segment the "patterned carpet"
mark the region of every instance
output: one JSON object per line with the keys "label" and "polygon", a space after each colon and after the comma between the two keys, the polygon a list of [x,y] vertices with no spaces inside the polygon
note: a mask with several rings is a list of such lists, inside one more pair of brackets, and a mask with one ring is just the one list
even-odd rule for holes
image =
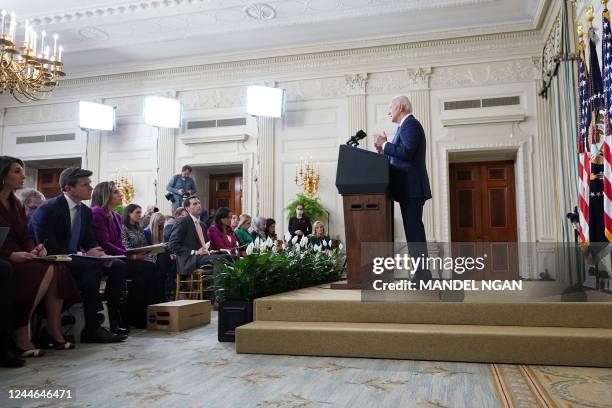
{"label": "patterned carpet", "polygon": [[[81,345],[75,350],[49,353],[41,359],[30,359],[25,368],[0,371],[0,406],[61,407],[260,407],[266,408],[307,407],[511,407],[557,406],[612,407],[612,370],[563,367],[529,367],[525,366],[342,358],[250,355],[235,354],[233,343],[217,343],[216,312],[212,323],[204,327],[178,333],[135,331],[127,342],[116,345]],[[75,398],[71,401],[8,400],[8,389],[25,387],[70,388]]]}

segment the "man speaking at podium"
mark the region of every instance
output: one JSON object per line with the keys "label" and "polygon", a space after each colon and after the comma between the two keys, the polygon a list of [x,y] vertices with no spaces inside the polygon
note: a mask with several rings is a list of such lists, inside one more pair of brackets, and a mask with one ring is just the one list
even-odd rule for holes
{"label": "man speaking at podium", "polygon": [[[391,141],[387,141],[387,133],[374,133],[374,144],[378,152],[390,157],[390,188],[393,199],[399,203],[409,252],[411,258],[428,257],[425,229],[422,220],[424,202],[432,197],[426,166],[426,140],[424,131],[420,123],[412,114],[412,104],[406,96],[397,96],[391,100],[388,114],[392,122],[399,125],[395,135]],[[416,283],[431,280],[431,272],[426,269],[418,269],[411,280]]]}

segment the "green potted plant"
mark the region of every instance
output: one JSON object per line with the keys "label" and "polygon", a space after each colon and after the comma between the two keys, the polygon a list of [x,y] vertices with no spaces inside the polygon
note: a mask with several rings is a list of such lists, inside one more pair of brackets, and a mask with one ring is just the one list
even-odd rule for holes
{"label": "green potted plant", "polygon": [[219,303],[218,341],[235,341],[235,328],[253,321],[253,300],[261,297],[339,280],[341,275],[344,255],[339,249],[324,251],[323,247],[312,247],[308,243],[292,245],[288,242],[283,243],[286,250],[278,252],[271,240],[266,243],[257,242],[247,247],[247,255],[228,263],[216,262],[215,267],[218,273],[215,278],[216,293]]}
{"label": "green potted plant", "polygon": [[296,216],[296,208],[298,204],[304,204],[304,215],[312,221],[324,219],[327,213],[326,209],[323,207],[318,198],[310,198],[303,194],[298,194],[295,199],[291,202],[289,204],[286,208],[288,212],[288,217],[289,219]]}

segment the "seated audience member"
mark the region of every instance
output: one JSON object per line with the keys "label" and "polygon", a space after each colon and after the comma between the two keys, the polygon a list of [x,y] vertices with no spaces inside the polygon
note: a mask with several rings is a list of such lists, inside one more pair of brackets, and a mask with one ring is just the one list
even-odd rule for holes
{"label": "seated audience member", "polygon": [[239,217],[237,214],[233,214],[233,212],[231,216],[231,221],[230,226],[232,230],[235,230],[237,228],[239,221]]}
{"label": "seated audience member", "polygon": [[144,229],[145,238],[146,238],[148,245],[159,244],[163,242],[163,234],[165,222],[165,216],[157,211],[151,216],[149,225]]}
{"label": "seated audience member", "polygon": [[174,217],[175,221],[171,223],[164,226],[164,242],[169,242],[172,231],[172,229],[176,221],[181,218],[185,217],[189,215],[188,211],[183,207],[178,207],[174,212]]}
{"label": "seated audience member", "polygon": [[263,217],[256,217],[252,219],[251,235],[254,239],[259,238],[264,241],[267,239],[266,232],[265,234],[266,223],[266,219]]}
{"label": "seated audience member", "polygon": [[175,217],[172,215],[165,215],[165,219],[163,233],[163,242],[165,243],[168,241],[171,230],[169,227],[175,222]]}
{"label": "seated audience member", "polygon": [[[113,210],[122,203],[122,193],[116,188],[115,182],[100,182],[94,189],[91,200],[93,217],[93,224],[95,236],[98,242],[108,255],[126,255],[125,263],[127,267],[126,276],[131,282],[128,288],[128,295],[127,302],[129,323],[135,327],[142,328],[146,327],[146,310],[148,305],[157,303],[157,284],[158,280],[156,267],[153,262],[148,261],[148,253],[129,255],[123,243],[123,234],[124,228],[122,216]],[[146,246],[146,240],[136,243],[132,248]],[[142,233],[141,227],[138,223],[136,227]]]}
{"label": "seated audience member", "polygon": [[210,227],[208,231],[208,236],[210,240],[210,250],[228,250],[231,255],[238,256],[238,252],[237,248],[239,245],[238,240],[231,226],[231,210],[226,207],[221,207],[216,211],[214,223]]}
{"label": "seated audience member", "polygon": [[34,346],[29,337],[29,323],[36,308],[41,301],[44,305],[47,317],[47,335],[51,341],[49,347],[59,350],[73,349],[74,345],[64,339],[61,328],[60,317],[64,300],[78,298],[78,292],[70,274],[64,264],[36,260],[35,256],[47,256],[47,251],[43,244],[35,245],[28,233],[24,207],[15,195],[15,191],[22,188],[26,177],[21,160],[7,156],[0,156],[0,226],[9,228],[8,234],[0,250],[0,257],[10,262],[14,272],[15,286],[14,298],[15,302],[14,340],[22,357],[38,357],[45,354]]}
{"label": "seated audience member", "polygon": [[316,221],[313,225],[313,233],[308,237],[310,245],[322,245],[323,240],[327,241],[329,246],[331,243],[330,237],[326,233],[324,224],[320,221]]}
{"label": "seated audience member", "polygon": [[140,220],[140,224],[143,228],[147,227],[150,223],[150,220],[153,214],[159,212],[159,208],[153,205],[148,205],[146,211]]}
{"label": "seated audience member", "polygon": [[277,236],[275,231],[275,227],[276,223],[274,219],[270,218],[269,217],[266,221],[265,233],[267,238],[269,238],[275,241],[277,240]]}
{"label": "seated audience member", "polygon": [[235,233],[240,245],[243,246],[247,245],[255,240],[248,231],[251,226],[251,216],[246,214],[239,215],[240,216],[237,228],[235,229]]}
{"label": "seated audience member", "polygon": [[168,248],[176,254],[176,260],[177,272],[182,275],[189,275],[196,269],[207,264],[211,264],[214,259],[226,259],[226,257],[219,255],[211,255],[206,247],[206,237],[204,231],[204,226],[199,217],[201,213],[201,204],[198,196],[191,196],[184,200],[183,206],[187,209],[189,216],[178,219],[174,225],[170,239],[168,243]]}
{"label": "seated audience member", "polygon": [[26,188],[21,190],[17,194],[17,196],[23,205],[25,210],[26,217],[28,221],[34,212],[42,203],[45,199],[44,195],[36,189],[30,188]]}
{"label": "seated audience member", "polygon": [[0,321],[0,367],[11,368],[21,367],[25,364],[25,360],[18,355],[13,351],[14,345],[12,341],[12,337],[14,326],[13,322],[14,310],[14,294],[15,290],[13,270],[10,262],[0,259],[0,310],[2,310],[3,317]]}
{"label": "seated audience member", "polygon": [[312,226],[309,218],[304,215],[304,205],[300,202],[296,207],[296,216],[291,218],[289,221],[288,232],[293,236],[297,235],[301,238],[303,236],[309,236],[312,232]]}
{"label": "seated audience member", "polygon": [[[34,234],[36,242],[45,243],[49,254],[72,254],[83,250],[87,256],[100,257],[105,254],[102,248],[98,247],[94,237],[91,209],[82,203],[83,200],[90,200],[92,191],[90,176],[93,172],[77,167],[69,167],[60,174],[60,186],[62,194],[43,202],[33,215],[30,222],[31,230]],[[123,341],[126,337],[126,330],[119,326],[119,305],[125,282],[126,264],[119,260],[99,260],[88,258],[74,257],[67,265],[80,290],[85,312],[85,327],[81,335],[81,341],[102,343]],[[98,311],[104,310],[99,292],[101,279],[104,274],[108,275],[105,292],[108,308],[111,333],[101,327],[98,318]]]}

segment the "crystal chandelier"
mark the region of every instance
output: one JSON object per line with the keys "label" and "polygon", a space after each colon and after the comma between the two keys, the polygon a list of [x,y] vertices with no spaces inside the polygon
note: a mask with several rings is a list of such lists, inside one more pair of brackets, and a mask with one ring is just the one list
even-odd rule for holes
{"label": "crystal chandelier", "polygon": [[45,44],[46,32],[42,30],[40,42],[37,33],[26,19],[23,41],[19,47],[16,35],[17,22],[15,12],[8,15],[6,11],[2,9],[1,13],[0,54],[0,94],[8,91],[18,102],[25,103],[48,98],[59,83],[59,79],[66,75],[62,70],[63,63],[61,62],[63,47],[58,45],[58,34],[53,34],[53,53],[50,55],[50,44]]}

